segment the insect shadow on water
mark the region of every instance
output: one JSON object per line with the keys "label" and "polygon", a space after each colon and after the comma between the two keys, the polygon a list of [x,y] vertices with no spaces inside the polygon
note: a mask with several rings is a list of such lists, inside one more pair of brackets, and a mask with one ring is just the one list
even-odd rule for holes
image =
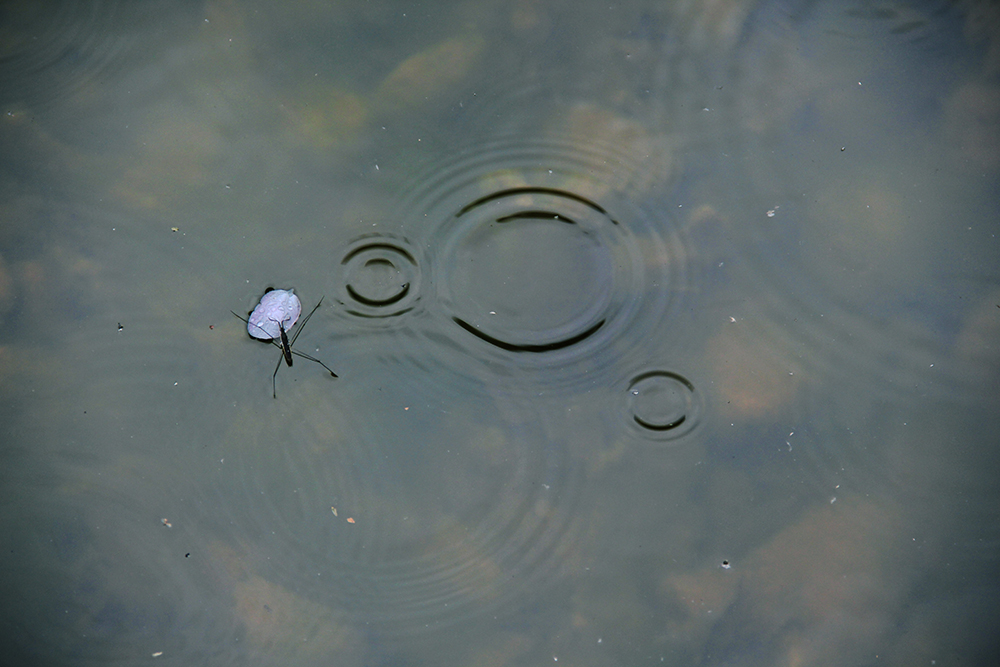
{"label": "insect shadow on water", "polygon": [[280,290],[268,288],[258,304],[246,319],[232,311],[233,315],[247,324],[248,334],[253,338],[271,343],[282,351],[272,377],[272,395],[276,400],[276,376],[283,360],[290,368],[293,364],[293,355],[318,363],[334,377],[338,377],[335,372],[318,359],[307,354],[291,349],[295,342],[312,316],[320,306],[323,300],[322,296],[316,305],[302,321],[289,341],[288,331],[295,323],[301,313],[301,302],[292,290]]}

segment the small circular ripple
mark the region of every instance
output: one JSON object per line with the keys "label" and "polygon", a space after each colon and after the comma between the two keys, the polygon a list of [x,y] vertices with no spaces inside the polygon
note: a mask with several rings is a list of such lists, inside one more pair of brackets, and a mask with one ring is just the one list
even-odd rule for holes
{"label": "small circular ripple", "polygon": [[639,374],[630,381],[627,391],[627,410],[631,417],[630,425],[642,438],[660,441],[675,440],[689,433],[698,425],[701,414],[701,400],[692,382],[680,374],[669,371],[657,370]]}
{"label": "small circular ripple", "polygon": [[421,273],[416,251],[407,240],[387,235],[373,234],[360,237],[349,244],[341,261],[342,276],[340,301],[345,305],[346,312],[356,317],[374,319],[398,317],[414,310],[421,298]]}

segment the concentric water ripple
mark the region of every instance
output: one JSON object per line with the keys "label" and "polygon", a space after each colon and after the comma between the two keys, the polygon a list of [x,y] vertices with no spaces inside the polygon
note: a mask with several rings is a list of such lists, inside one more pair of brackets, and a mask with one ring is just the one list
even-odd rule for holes
{"label": "concentric water ripple", "polygon": [[[920,176],[898,176],[908,165],[896,162],[895,152],[909,148],[911,134],[899,128],[874,128],[864,122],[865,110],[879,104],[922,105],[924,101],[890,99],[884,71],[871,71],[865,80],[851,73],[860,54],[881,52],[887,39],[919,61],[934,61],[936,49],[954,46],[957,22],[942,19],[954,6],[931,3],[917,11],[891,7],[835,7],[806,2],[763,3],[747,26],[739,56],[739,70],[725,111],[748,130],[738,152],[744,161],[764,166],[751,172],[758,195],[742,198],[739,225],[734,225],[730,241],[738,246],[742,262],[760,284],[755,301],[775,322],[795,317],[790,344],[813,352],[796,363],[828,376],[841,376],[845,385],[865,377],[867,382],[886,382],[886,390],[906,393],[917,383],[947,394],[955,389],[955,378],[928,378],[938,323],[910,307],[912,284],[921,282],[933,261],[939,225],[919,199],[905,195]],[[871,159],[886,165],[880,172],[860,174],[851,169],[855,156],[873,150],[883,155]],[[839,51],[845,41],[852,45],[847,58],[825,59],[823,53]],[[925,129],[920,118],[898,119],[922,133]],[[812,132],[807,154],[801,154],[802,132]],[[797,76],[806,67],[815,74],[809,80]],[[790,122],[816,130],[789,129]],[[865,349],[859,349],[851,340],[866,340]],[[800,169],[803,159],[813,165],[807,172]],[[855,112],[839,113],[842,102]]]}
{"label": "concentric water ripple", "polygon": [[345,250],[340,263],[341,275],[340,281],[341,291],[340,300],[349,314],[359,318],[370,319],[394,318],[411,312],[418,306],[423,288],[418,251],[406,240],[389,235],[369,234],[352,241]]}
{"label": "concentric water ripple", "polygon": [[30,2],[7,6],[3,13],[2,33],[4,37],[0,63],[0,86],[4,102],[15,102],[29,105],[34,110],[38,110],[81,89],[124,62],[140,43],[141,30],[136,29],[135,21],[162,19],[154,9],[112,1],[92,3],[63,3]]}
{"label": "concentric water ripple", "polygon": [[453,321],[466,331],[493,346],[509,352],[545,353],[584,344],[589,337],[597,335],[621,307],[624,292],[635,282],[628,268],[617,274],[612,255],[614,247],[622,242],[613,235],[618,225],[601,206],[569,191],[542,187],[516,187],[492,193],[471,202],[456,213],[451,230],[442,230],[447,239],[441,250],[440,290],[443,303]]}
{"label": "concentric water ripple", "polygon": [[[424,333],[439,362],[464,375],[482,378],[474,368],[484,362],[499,372],[496,379],[520,369],[546,369],[547,382],[573,384],[584,374],[614,373],[621,358],[641,354],[645,340],[690,293],[688,260],[692,252],[664,203],[666,193],[652,190],[640,202],[620,194],[641,167],[620,154],[592,145],[549,140],[504,140],[456,152],[445,162],[432,164],[401,203],[400,216],[407,221],[408,236],[426,238],[434,299]],[[662,338],[651,343],[651,348],[662,347]]]}
{"label": "concentric water ripple", "polygon": [[340,406],[330,406],[327,398],[296,394],[296,402],[270,403],[234,423],[218,454],[225,459],[213,488],[198,492],[219,508],[220,534],[227,535],[224,551],[256,564],[249,576],[263,578],[272,585],[298,591],[313,604],[347,615],[357,627],[366,627],[384,637],[422,633],[537,598],[567,565],[567,555],[579,541],[586,511],[578,505],[580,469],[567,465],[565,443],[539,426],[542,420],[526,407],[482,400],[464,408],[453,401],[413,394],[408,387],[387,385],[356,377],[351,394],[364,398],[363,412],[345,395]]}
{"label": "concentric water ripple", "polygon": [[700,421],[702,409],[701,397],[690,380],[675,372],[663,370],[653,370],[639,374],[629,382],[626,396],[627,412],[631,419],[630,426],[642,438],[659,441],[673,441],[685,436],[696,428]]}
{"label": "concentric water ripple", "polygon": [[[939,223],[910,191],[923,176],[912,163],[911,136],[931,131],[922,118],[881,113],[886,109],[915,109],[931,102],[899,97],[917,93],[884,69],[866,66],[885,52],[887,41],[919,62],[933,63],[935,51],[952,42],[954,23],[941,20],[933,6],[914,11],[852,8],[808,2],[774,2],[758,4],[744,28],[719,110],[740,131],[732,152],[740,165],[748,165],[731,187],[714,193],[715,204],[729,222],[726,235],[743,290],[729,322],[710,343],[707,353],[716,375],[711,385],[733,422],[767,431],[764,458],[783,457],[817,490],[828,491],[850,478],[874,473],[859,416],[877,410],[866,397],[873,393],[888,401],[910,402],[917,388],[922,396],[950,397],[959,385],[956,376],[934,369],[941,362],[938,323],[926,319],[934,307],[912,308],[913,285],[927,284]],[[805,426],[823,421],[827,427],[820,432],[844,434],[842,438],[812,438]],[[733,437],[726,455],[746,448],[746,442]],[[954,307],[942,302],[939,313]]]}

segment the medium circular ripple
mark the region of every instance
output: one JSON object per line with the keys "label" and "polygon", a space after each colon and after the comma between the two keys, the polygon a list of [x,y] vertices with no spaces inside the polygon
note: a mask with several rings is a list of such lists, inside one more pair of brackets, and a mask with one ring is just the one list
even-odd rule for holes
{"label": "medium circular ripple", "polygon": [[341,289],[340,300],[348,314],[363,319],[394,318],[411,312],[420,304],[422,288],[421,271],[417,250],[406,239],[380,234],[368,234],[352,241],[345,250],[340,263],[341,277],[340,281]]}

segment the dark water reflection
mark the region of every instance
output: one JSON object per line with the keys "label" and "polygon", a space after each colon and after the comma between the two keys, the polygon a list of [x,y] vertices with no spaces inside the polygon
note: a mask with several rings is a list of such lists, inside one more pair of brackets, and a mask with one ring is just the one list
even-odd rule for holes
{"label": "dark water reflection", "polygon": [[[717,2],[613,6],[521,1],[416,7],[396,4],[156,6],[156,21],[121,3],[5,10],[2,74],[3,225],[0,229],[0,391],[2,399],[4,655],[14,664],[130,664],[152,658],[172,664],[779,664],[986,664],[995,650],[996,454],[1000,319],[995,189],[1000,139],[994,9],[982,3]],[[268,286],[294,288],[307,308],[325,299],[295,346],[337,370],[337,380],[310,362],[280,370],[274,400],[269,385],[278,350],[251,340],[229,311],[248,312]]]}

